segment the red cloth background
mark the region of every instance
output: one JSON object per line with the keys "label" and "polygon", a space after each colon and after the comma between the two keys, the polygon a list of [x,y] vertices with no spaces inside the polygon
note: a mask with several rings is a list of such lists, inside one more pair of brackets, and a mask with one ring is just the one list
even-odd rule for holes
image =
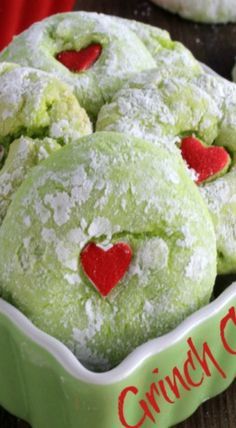
{"label": "red cloth background", "polygon": [[0,50],[7,46],[11,41],[14,35],[18,34],[23,31],[35,22],[53,14],[72,10],[76,0],[0,0]]}

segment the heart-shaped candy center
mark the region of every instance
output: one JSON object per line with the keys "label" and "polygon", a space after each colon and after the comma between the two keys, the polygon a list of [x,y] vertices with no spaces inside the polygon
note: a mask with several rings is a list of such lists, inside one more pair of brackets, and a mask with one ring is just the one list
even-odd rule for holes
{"label": "heart-shaped candy center", "polygon": [[74,72],[80,72],[88,70],[98,59],[102,52],[102,47],[99,43],[94,43],[84,48],[79,51],[71,50],[63,51],[57,54],[56,59],[71,71]]}
{"label": "heart-shaped candy center", "polygon": [[121,242],[114,245],[109,249],[105,250],[94,243],[90,243],[86,245],[81,254],[80,258],[83,269],[85,273],[96,288],[103,297],[106,297],[109,293],[118,283],[123,277],[127,271],[132,258],[132,248],[126,243]]}
{"label": "heart-shaped candy center", "polygon": [[226,150],[222,147],[214,146],[207,147],[200,141],[194,137],[187,137],[182,140],[181,145],[181,151],[183,159],[185,160],[189,167],[195,171],[197,175],[196,183],[199,184],[210,179],[212,179],[216,176],[221,174],[226,171],[230,164],[231,160],[230,156]]}

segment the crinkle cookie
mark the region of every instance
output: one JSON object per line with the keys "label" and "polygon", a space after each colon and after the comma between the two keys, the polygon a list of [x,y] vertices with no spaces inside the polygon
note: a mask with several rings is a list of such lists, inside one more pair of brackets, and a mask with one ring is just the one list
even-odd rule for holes
{"label": "crinkle cookie", "polygon": [[0,170],[0,225],[4,218],[15,192],[24,180],[31,169],[61,147],[55,140],[49,138],[39,139],[32,139],[28,137],[21,137],[13,141],[10,146],[8,155],[3,166]]}
{"label": "crinkle cookie", "polygon": [[[218,263],[218,269],[219,273],[236,273],[236,85],[221,78],[217,78],[207,75],[203,75],[196,79],[196,84],[208,92],[219,108],[222,113],[222,117],[220,122],[217,136],[213,144],[225,148],[230,156],[231,162],[227,171],[222,168],[223,176],[218,179],[216,174],[214,181],[200,185],[200,190],[207,204],[214,223],[217,239]],[[221,159],[220,153],[217,159]]]}
{"label": "crinkle cookie", "polygon": [[160,141],[167,144],[174,140],[178,137],[190,131],[195,132],[207,143],[211,144],[217,136],[218,130],[218,124],[221,119],[221,113],[216,104],[208,94],[190,80],[186,83],[186,77],[173,77],[173,71],[169,70],[166,74],[170,73],[170,77],[164,78],[165,72],[163,68],[138,74],[113,96],[111,103],[104,105],[100,111],[96,126],[96,131],[112,131],[129,133],[134,136],[154,141]]}
{"label": "crinkle cookie", "polygon": [[26,314],[37,326],[65,343],[87,367],[98,370],[105,370],[117,364],[138,345],[170,330],[189,314],[208,302],[212,292],[216,271],[216,246],[213,225],[205,204],[192,180],[189,178],[178,150],[173,145],[169,150],[160,145],[116,133],[97,133],[81,139],[80,143],[66,146],[35,167],[16,193],[0,229],[0,282],[2,295]]}
{"label": "crinkle cookie", "polygon": [[0,58],[10,60],[25,65],[29,65],[53,73],[70,84],[74,89],[81,104],[92,117],[96,116],[101,106],[119,87],[125,78],[135,72],[154,67],[155,61],[140,39],[124,25],[111,17],[94,13],[76,12],[74,13],[58,14],[36,24],[16,38],[2,54]]}
{"label": "crinkle cookie", "polygon": [[[125,132],[131,135],[153,141],[160,141],[166,145],[178,143],[180,147],[185,137],[196,135],[199,144],[187,138],[184,144],[184,156],[194,180],[200,185],[200,190],[207,203],[214,222],[217,236],[218,256],[218,273],[225,273],[236,272],[236,168],[235,164],[236,142],[236,85],[225,80],[205,73],[192,79],[186,76],[176,77],[160,78],[159,70],[153,70],[139,74],[123,87],[113,98],[111,103],[106,105],[101,109],[97,123],[96,131],[112,131]],[[186,154],[186,144],[188,148],[190,155]],[[211,149],[206,147],[211,145]]]}
{"label": "crinkle cookie", "polygon": [[201,67],[188,50],[180,44],[172,41],[167,32],[158,29],[147,25],[96,13],[75,12],[56,15],[36,24],[16,38],[3,52],[0,56],[0,60],[14,61],[23,65],[29,65],[55,74],[72,86],[79,101],[93,119],[96,118],[98,112],[103,104],[110,100],[111,96],[121,87],[124,81],[134,73],[159,66],[187,67],[194,74],[201,72]]}
{"label": "crinkle cookie", "polygon": [[34,69],[1,62],[0,67],[0,224],[4,217],[14,192],[32,167],[63,145],[68,143],[92,132],[92,126],[86,113],[81,107],[68,86],[49,74]]}
{"label": "crinkle cookie", "polygon": [[217,23],[236,22],[236,7],[235,0],[169,0],[151,0],[156,4],[166,9],[179,14],[183,17],[196,21],[208,23]]}

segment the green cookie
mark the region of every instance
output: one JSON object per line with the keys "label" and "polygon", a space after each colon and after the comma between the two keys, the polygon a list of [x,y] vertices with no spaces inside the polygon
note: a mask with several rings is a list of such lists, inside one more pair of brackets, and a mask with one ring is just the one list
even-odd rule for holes
{"label": "green cookie", "polygon": [[61,144],[66,144],[82,136],[92,132],[92,128],[86,112],[81,108],[69,87],[51,75],[36,69],[8,64],[2,63],[0,69],[0,143],[7,149],[10,143],[20,136],[28,136],[34,138],[40,138],[49,137],[54,139]]}
{"label": "green cookie", "polygon": [[[198,74],[202,71],[200,66],[189,51],[179,43],[171,41],[168,33],[154,27],[136,22],[101,14],[82,12],[73,12],[75,13],[60,14],[49,18],[33,26],[15,39],[3,52],[0,56],[0,60],[14,61],[23,65],[29,65],[53,73],[71,85],[81,104],[92,118],[95,119],[102,105],[110,100],[112,96],[132,74],[138,72],[156,67],[168,69],[170,67],[189,70],[193,75]],[[66,63],[66,66],[57,60],[57,55],[63,52],[73,51],[77,52],[98,43],[102,48],[102,52],[95,62],[87,65],[83,71],[77,72]]]}
{"label": "green cookie", "polygon": [[224,177],[215,177],[214,183],[201,185],[200,189],[207,203],[215,225],[217,237],[218,257],[218,273],[225,273],[236,272],[236,191],[235,180],[236,168],[235,164],[236,148],[236,85],[221,78],[205,73],[194,77],[186,75],[175,77],[171,74],[166,78],[161,78],[159,69],[141,73],[133,78],[113,97],[112,101],[101,109],[96,126],[97,131],[114,131],[123,132],[155,142],[157,140],[167,145],[178,142],[184,136],[194,134],[207,145],[217,145],[225,147],[230,154],[232,160],[230,170]]}
{"label": "green cookie", "polygon": [[[81,104],[92,117],[95,118],[100,108],[121,85],[125,79],[133,73],[155,67],[155,61],[139,38],[123,24],[108,16],[94,13],[75,12],[64,14],[58,14],[34,25],[28,30],[17,37],[1,55],[2,60],[14,61],[23,65],[29,65],[53,73],[71,85]],[[78,73],[72,72],[56,59],[57,54],[69,50],[79,51],[94,43],[100,44],[103,52],[93,66],[83,72]]]}
{"label": "green cookie", "polygon": [[31,68],[21,67],[14,64],[0,63],[0,146],[1,150],[0,169],[0,224],[4,217],[13,195],[32,167],[63,145],[92,132],[92,126],[86,113],[79,105],[77,100],[69,88],[51,75]]}
{"label": "green cookie", "polygon": [[[191,82],[192,76],[183,76],[173,77],[173,71],[169,70],[170,76],[163,78],[165,72],[158,69],[154,69],[150,71],[141,73],[135,76],[119,91],[113,97],[111,103],[103,106],[98,116],[96,131],[115,131],[129,133],[134,136],[154,141],[160,141],[167,144],[186,134],[195,132],[198,136],[208,144],[211,144],[217,136],[218,130],[218,125],[222,117],[222,114],[215,102],[208,93],[196,84]],[[195,77],[200,80],[202,77]]]}
{"label": "green cookie", "polygon": [[[21,310],[40,328],[64,342],[87,367],[97,370],[106,370],[117,364],[137,346],[172,329],[187,316],[209,301],[214,283],[216,271],[216,247],[214,230],[208,211],[196,187],[189,178],[177,149],[173,145],[169,151],[160,144],[154,144],[118,133],[97,133],[80,140],[80,143],[66,146],[35,167],[16,193],[0,229],[0,280],[2,295]],[[106,297],[102,297],[90,279],[81,259],[85,246],[93,241],[106,251],[119,243],[124,243],[132,249],[132,260],[120,281]]]}
{"label": "green cookie", "polygon": [[215,227],[217,239],[218,261],[218,272],[223,274],[230,273],[236,273],[236,85],[222,78],[208,75],[203,75],[193,80],[197,85],[207,92],[217,105],[222,114],[222,118],[218,126],[218,134],[213,144],[225,147],[231,155],[231,167],[227,174],[222,177],[215,180],[200,187],[200,190],[209,208]]}
{"label": "green cookie", "polygon": [[21,138],[11,143],[8,155],[4,165],[0,171],[0,225],[4,218],[13,196],[15,192],[24,180],[31,169],[40,162],[48,157],[52,153],[62,147],[52,139],[46,138],[41,140],[37,139],[34,140],[28,137],[21,137]]}

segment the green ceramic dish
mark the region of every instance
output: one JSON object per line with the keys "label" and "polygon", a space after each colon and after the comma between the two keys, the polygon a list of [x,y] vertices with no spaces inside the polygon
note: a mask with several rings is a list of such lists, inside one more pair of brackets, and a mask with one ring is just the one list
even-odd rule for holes
{"label": "green ceramic dish", "polygon": [[68,349],[63,344],[34,327],[30,321],[11,305],[0,299],[0,404],[13,414],[27,421],[35,428],[133,428],[170,427],[191,415],[203,401],[225,390],[234,379],[236,367],[236,346],[235,342],[236,324],[236,283],[234,283],[216,300],[187,319],[176,329],[163,337],[150,341],[138,348],[118,366],[109,372],[99,374],[91,372],[84,368]]}

